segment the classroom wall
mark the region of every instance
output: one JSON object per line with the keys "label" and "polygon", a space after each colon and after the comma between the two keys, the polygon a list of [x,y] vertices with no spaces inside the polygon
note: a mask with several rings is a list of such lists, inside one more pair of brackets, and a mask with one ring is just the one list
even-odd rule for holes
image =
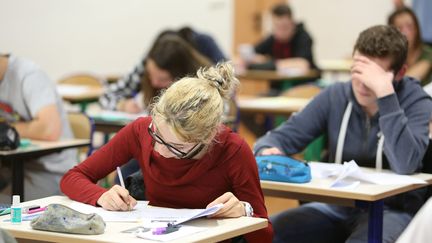
{"label": "classroom wall", "polygon": [[[146,51],[157,33],[164,28],[175,28],[187,24],[192,25],[198,30],[212,34],[227,54],[231,51],[234,5],[232,0],[63,0],[0,0],[2,12],[0,16],[0,27],[2,35],[0,39],[0,52],[9,52],[32,59],[44,68],[54,80],[68,73],[80,71],[90,71],[100,74],[122,74],[129,71]],[[315,41],[314,51],[317,60],[341,58],[351,55],[352,47],[360,31],[373,24],[384,24],[393,7],[392,0],[289,0],[297,19],[304,21]],[[266,20],[267,30],[270,22]]]}
{"label": "classroom wall", "polygon": [[[352,50],[359,33],[363,30],[373,25],[382,24],[386,24],[388,15],[394,10],[393,0],[327,0],[323,1],[317,0],[289,0],[294,12],[295,18],[305,23],[315,42],[314,51],[317,60],[326,59],[342,58],[351,56]],[[404,0],[407,5],[411,4],[411,0]]]}
{"label": "classroom wall", "polygon": [[1,37],[0,42],[0,53],[11,52],[17,55],[27,57],[33,60],[43,67],[54,80],[68,73],[79,71],[90,71],[101,74],[122,74],[131,70],[144,54],[159,31],[166,28],[176,28],[188,24],[201,31],[213,35],[226,53],[231,49],[232,29],[232,4],[231,0],[93,0],[0,0],[1,13],[0,20]]}

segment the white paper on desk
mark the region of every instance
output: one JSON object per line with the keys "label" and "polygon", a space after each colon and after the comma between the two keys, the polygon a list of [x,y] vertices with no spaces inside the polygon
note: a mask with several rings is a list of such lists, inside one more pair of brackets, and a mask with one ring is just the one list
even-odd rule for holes
{"label": "white paper on desk", "polygon": [[114,121],[122,120],[133,121],[138,118],[141,117],[147,116],[149,114],[147,113],[142,113],[134,114],[125,112],[113,111],[105,110],[101,110],[103,111],[95,112],[90,112],[90,115],[93,117],[103,119],[103,120]]}
{"label": "white paper on desk", "polygon": [[66,95],[79,95],[85,92],[89,89],[88,86],[80,85],[79,85],[62,84],[57,86],[57,90],[59,94],[63,96]]}
{"label": "white paper on desk", "polygon": [[354,188],[360,184],[360,182],[355,180],[353,181],[347,180],[348,177],[359,179],[354,176],[356,173],[360,173],[360,169],[357,164],[353,161],[349,161],[351,162],[346,162],[342,165],[342,169],[340,170],[338,175],[336,179],[330,184],[330,187],[341,188],[350,188],[350,189]]}
{"label": "white paper on desk", "polygon": [[359,184],[354,180],[358,180],[380,185],[389,185],[412,184],[425,184],[425,181],[420,179],[405,175],[400,175],[392,173],[368,172],[363,172],[358,166],[354,160],[349,162],[345,162],[343,165],[331,163],[309,163],[311,168],[312,174],[312,178],[326,178],[334,176],[338,177],[331,183],[331,187],[337,187],[344,188],[348,187],[352,188],[354,184]]}
{"label": "white paper on desk", "polygon": [[215,213],[224,206],[222,204],[218,204],[206,209],[178,209],[166,208],[152,207],[148,207],[143,210],[144,215],[143,222],[144,227],[152,228],[155,227],[162,227],[167,225],[167,223],[176,224],[180,224],[187,221],[201,217],[211,215]]}
{"label": "white paper on desk", "polygon": [[151,230],[143,233],[135,233],[136,236],[140,238],[153,240],[158,241],[169,241],[173,240],[193,234],[207,229],[209,229],[205,227],[185,226],[181,226],[179,230],[168,234],[157,235],[153,235]]}
{"label": "white paper on desk", "polygon": [[390,173],[380,173],[376,172],[366,173],[360,171],[360,173],[355,175],[359,179],[372,183],[380,185],[390,185],[411,184],[427,184],[427,182],[421,179],[412,177],[407,175],[401,175]]}
{"label": "white paper on desk", "polygon": [[104,221],[109,222],[136,222],[142,220],[145,216],[144,212],[148,205],[148,201],[137,201],[137,204],[132,211],[112,211],[106,210],[100,207],[95,207],[91,205],[78,202],[74,202],[69,206],[73,209],[82,213],[88,214],[91,213],[96,213],[102,217]]}
{"label": "white paper on desk", "polygon": [[318,178],[322,179],[327,178],[334,176],[337,176],[343,168],[342,169],[343,165],[341,164],[332,163],[316,162],[312,162],[308,163],[311,169],[311,174],[312,178]]}

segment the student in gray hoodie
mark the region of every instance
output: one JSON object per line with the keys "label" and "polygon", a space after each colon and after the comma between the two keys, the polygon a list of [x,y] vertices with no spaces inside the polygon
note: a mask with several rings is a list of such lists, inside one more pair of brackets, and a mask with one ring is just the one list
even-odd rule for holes
{"label": "student in gray hoodie", "polygon": [[[389,26],[374,26],[361,32],[354,47],[353,57],[354,61],[351,71],[351,82],[334,84],[323,91],[316,97],[299,113],[293,116],[286,122],[257,141],[254,150],[257,155],[283,154],[290,155],[302,151],[309,143],[322,134],[326,135],[330,163],[354,160],[361,166],[386,168],[400,174],[410,174],[421,170],[423,157],[428,144],[428,124],[432,111],[432,100],[422,89],[418,81],[404,76],[406,70],[407,42],[406,38],[394,28]],[[367,242],[368,212],[361,209],[318,203],[309,203],[271,217],[275,233],[274,242],[335,242],[344,241],[351,242]],[[425,200],[425,188],[390,198],[384,201],[383,242],[393,242],[401,233]]]}

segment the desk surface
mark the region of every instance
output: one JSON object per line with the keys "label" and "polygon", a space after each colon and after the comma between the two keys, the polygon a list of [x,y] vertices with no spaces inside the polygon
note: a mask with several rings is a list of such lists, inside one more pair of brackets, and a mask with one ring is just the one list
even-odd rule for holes
{"label": "desk surface", "polygon": [[247,70],[244,72],[236,74],[237,78],[243,79],[260,80],[283,81],[292,81],[309,80],[316,79],[320,77],[320,72],[317,70],[312,70],[306,73],[302,74],[285,74],[270,70]]}
{"label": "desk surface", "polygon": [[103,87],[102,86],[80,85],[62,84],[58,84],[57,87],[59,93],[63,99],[63,100],[68,101],[74,103],[81,102],[94,101],[98,100],[101,95],[103,95],[104,91]]}
{"label": "desk surface", "polygon": [[326,59],[318,62],[318,66],[325,72],[350,72],[351,68],[353,62],[352,59]]}
{"label": "desk surface", "polygon": [[276,97],[256,97],[238,96],[237,104],[241,112],[256,113],[263,113],[279,115],[290,115],[294,112],[298,112],[303,108],[309,103],[311,99],[303,98]]}
{"label": "desk surface", "polygon": [[[108,222],[104,234],[98,235],[87,235],[67,234],[44,231],[40,231],[31,229],[29,221],[25,221],[18,225],[13,225],[9,222],[3,222],[4,218],[8,220],[9,216],[0,216],[0,227],[12,234],[15,238],[36,240],[52,242],[126,242],[130,243],[137,242],[156,242],[137,238],[132,233],[121,233],[121,231],[134,227],[139,226],[139,223]],[[171,242],[215,242],[220,241],[267,227],[267,220],[260,218],[241,217],[230,219],[199,219],[188,222],[186,225],[210,227],[208,230],[202,231],[189,236],[183,237]],[[66,205],[73,202],[66,197],[62,196],[55,196],[36,200],[23,203],[23,206],[35,204],[43,206],[52,203],[60,203]]]}
{"label": "desk surface", "polygon": [[90,144],[90,140],[88,139],[66,139],[68,140],[52,141],[47,141],[31,140],[31,145],[30,145],[26,147],[21,147],[15,150],[7,151],[0,151],[0,158],[2,157],[6,157],[16,155],[30,154],[45,151],[51,151],[64,149],[69,148],[77,147],[86,146]]}
{"label": "desk surface", "polygon": [[[352,205],[354,200],[375,201],[416,189],[426,186],[425,184],[385,185],[379,185],[366,183],[362,183],[354,189],[344,189],[330,188],[329,185],[332,179],[325,179],[313,178],[311,182],[302,184],[267,181],[261,181],[261,186],[265,195],[270,195],[289,198],[293,198],[310,201],[333,202],[339,204]],[[432,184],[432,174],[419,173],[411,176],[427,181],[429,185]],[[366,168],[361,169],[365,171],[372,171],[372,169]]]}

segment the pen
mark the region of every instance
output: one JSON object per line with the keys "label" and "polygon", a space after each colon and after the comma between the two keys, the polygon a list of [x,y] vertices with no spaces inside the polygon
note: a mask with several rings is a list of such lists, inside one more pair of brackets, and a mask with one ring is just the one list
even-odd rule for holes
{"label": "pen", "polygon": [[22,208],[22,209],[24,213],[28,213],[28,211],[40,208],[40,206],[36,205],[30,205],[32,206],[27,206]]}
{"label": "pen", "polygon": [[122,174],[120,167],[117,167],[117,175],[118,175],[121,187],[125,188],[125,186]]}
{"label": "pen", "polygon": [[31,209],[29,211],[28,209],[27,214],[31,214],[44,211],[48,208],[46,207],[39,207],[41,208]]}
{"label": "pen", "polygon": [[[125,188],[125,186],[122,174],[120,167],[115,168],[117,169],[117,175],[118,175],[121,187]],[[131,210],[129,203],[128,205],[128,210]]]}
{"label": "pen", "polygon": [[10,208],[6,208],[0,211],[0,216],[10,214],[10,210],[12,210]]}

